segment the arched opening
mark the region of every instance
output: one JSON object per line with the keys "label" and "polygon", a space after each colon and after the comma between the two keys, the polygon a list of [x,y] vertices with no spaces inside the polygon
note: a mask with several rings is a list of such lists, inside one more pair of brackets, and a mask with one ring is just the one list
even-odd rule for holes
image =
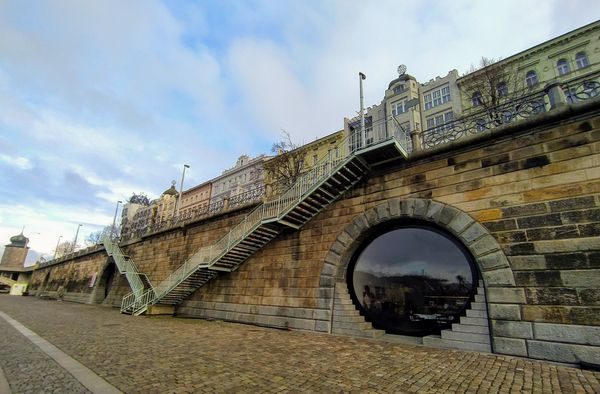
{"label": "arched opening", "polygon": [[375,328],[382,329],[389,333],[416,336],[439,334],[441,330],[450,328],[453,323],[457,323],[468,307],[476,289],[479,276],[472,256],[462,243],[454,236],[434,225],[424,221],[403,219],[390,221],[371,228],[370,235],[360,245],[352,256],[346,277],[351,296],[366,320],[372,323]]}
{"label": "arched opening", "polygon": [[93,297],[95,303],[101,303],[105,302],[109,295],[114,281],[115,277],[116,268],[114,262],[109,262],[104,269],[96,285],[95,294]]}

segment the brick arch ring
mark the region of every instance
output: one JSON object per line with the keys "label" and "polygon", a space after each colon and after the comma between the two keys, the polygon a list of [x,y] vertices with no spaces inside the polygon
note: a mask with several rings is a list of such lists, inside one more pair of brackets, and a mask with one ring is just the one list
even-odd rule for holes
{"label": "brick arch ring", "polygon": [[413,198],[394,198],[367,210],[352,220],[337,237],[326,256],[320,279],[320,286],[324,295],[337,282],[345,282],[348,265],[353,255],[362,242],[369,236],[371,228],[387,221],[407,218],[420,220],[432,223],[454,235],[469,251],[473,257],[486,288],[493,287],[515,287],[515,282],[513,272],[504,253],[494,237],[480,224],[467,213],[449,205],[429,199]]}

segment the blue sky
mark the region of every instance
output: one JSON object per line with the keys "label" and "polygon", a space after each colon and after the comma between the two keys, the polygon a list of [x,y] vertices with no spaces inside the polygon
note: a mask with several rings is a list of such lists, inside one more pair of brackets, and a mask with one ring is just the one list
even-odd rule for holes
{"label": "blue sky", "polygon": [[343,128],[343,118],[354,116],[358,108],[357,72],[365,72],[365,100],[371,105],[379,102],[399,63],[407,64],[408,72],[423,82],[456,68],[462,74],[482,56],[503,58],[590,22],[600,13],[600,3],[596,1],[392,1],[154,1],[0,0],[0,243],[4,244],[24,226],[32,250],[51,254],[59,236],[72,240],[79,223],[83,224],[80,238],[111,223],[116,203],[142,191],[154,199],[180,177],[183,163],[191,165],[186,175],[186,188],[214,177],[233,165],[239,155],[268,153],[272,144],[286,129],[298,143],[307,142]]}

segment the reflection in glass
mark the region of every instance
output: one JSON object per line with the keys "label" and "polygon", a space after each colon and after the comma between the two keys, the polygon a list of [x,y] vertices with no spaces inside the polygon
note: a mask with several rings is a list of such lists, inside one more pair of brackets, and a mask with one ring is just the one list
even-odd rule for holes
{"label": "reflection in glass", "polygon": [[429,335],[449,327],[454,322],[458,322],[459,317],[467,306],[473,293],[475,281],[469,259],[460,247],[447,237],[430,228],[413,226],[398,228],[383,234],[371,241],[360,253],[355,262],[351,278],[355,301],[359,303],[367,320],[371,321],[375,327],[394,333],[408,335]]}

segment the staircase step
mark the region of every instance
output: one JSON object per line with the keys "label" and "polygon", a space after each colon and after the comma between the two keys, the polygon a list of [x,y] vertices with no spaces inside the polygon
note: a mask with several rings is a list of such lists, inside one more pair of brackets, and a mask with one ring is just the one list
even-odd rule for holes
{"label": "staircase step", "polygon": [[475,302],[481,303],[485,303],[486,301],[486,300],[485,296],[481,293],[475,295]]}
{"label": "staircase step", "polygon": [[486,304],[482,302],[471,302],[470,307],[470,309],[477,310],[481,310],[485,311],[486,309]]}
{"label": "staircase step", "polygon": [[458,332],[471,333],[483,334],[487,334],[489,333],[489,329],[487,326],[471,325],[456,323],[452,325],[452,331]]}
{"label": "staircase step", "polygon": [[432,347],[445,348],[458,349],[463,350],[483,352],[491,352],[491,346],[488,344],[469,342],[464,342],[445,339],[442,338],[438,335],[432,335],[423,337],[423,345]]}
{"label": "staircase step", "polygon": [[488,344],[490,343],[490,339],[488,334],[467,333],[461,332],[457,332],[450,330],[443,330],[441,333],[441,338],[446,339],[459,341],[481,343]]}
{"label": "staircase step", "polygon": [[479,326],[483,326],[488,327],[488,319],[486,318],[465,317],[464,317],[460,317],[460,324]]}
{"label": "staircase step", "polygon": [[476,318],[483,318],[487,319],[488,316],[486,311],[484,310],[479,310],[467,309],[466,311],[466,315],[467,317]]}

